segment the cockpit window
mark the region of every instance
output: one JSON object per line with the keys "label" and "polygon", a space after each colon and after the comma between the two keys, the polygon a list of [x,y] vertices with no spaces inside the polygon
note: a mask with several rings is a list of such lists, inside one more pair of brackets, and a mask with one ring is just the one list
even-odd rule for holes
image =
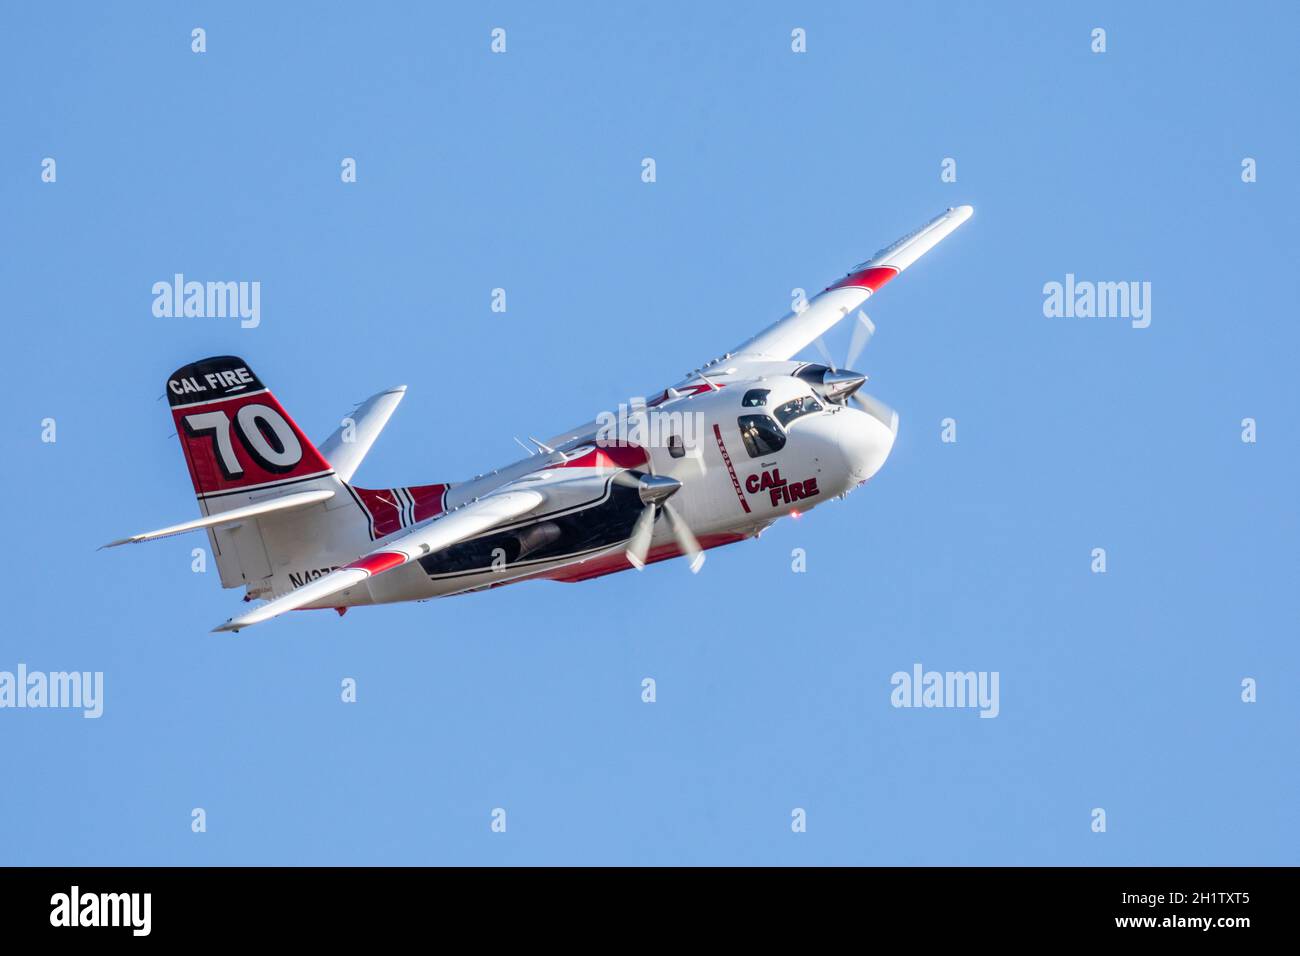
{"label": "cockpit window", "polygon": [[738,418],[740,433],[750,457],[755,458],[770,455],[780,450],[786,442],[786,437],[776,422],[766,415],[749,415]]}
{"label": "cockpit window", "polygon": [[767,398],[770,393],[770,389],[751,389],[745,393],[742,402],[742,407],[761,407],[765,406],[767,402]]}
{"label": "cockpit window", "polygon": [[822,406],[811,394],[789,401],[778,408],[775,412],[776,417],[783,425],[787,425],[795,419],[808,414],[822,410]]}

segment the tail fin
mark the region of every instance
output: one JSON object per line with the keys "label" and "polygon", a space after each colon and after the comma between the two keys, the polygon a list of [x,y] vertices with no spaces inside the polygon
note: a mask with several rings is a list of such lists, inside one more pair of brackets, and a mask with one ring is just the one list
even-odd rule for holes
{"label": "tail fin", "polygon": [[[145,540],[187,530],[206,529],[224,588],[246,587],[247,598],[276,596],[322,576],[374,548],[372,542],[444,511],[446,484],[375,491],[351,487],[303,432],[242,358],[222,356],[204,359],[177,370],[167,381],[167,393],[177,431],[204,518],[115,542]],[[332,439],[325,445],[348,478],[401,397],[397,390],[375,396],[354,413],[358,442]],[[365,591],[343,600],[343,604],[366,603]],[[203,520],[225,515],[222,521]]]}
{"label": "tail fin", "polygon": [[[321,552],[337,544],[350,551],[348,522],[342,518],[356,509],[339,507],[349,501],[331,466],[242,358],[222,356],[200,360],[175,371],[166,384],[173,418],[202,514],[207,518],[238,510],[249,517],[206,530],[224,588],[246,587],[250,598],[287,588],[288,574],[322,566]],[[333,492],[324,500],[281,513],[261,513],[271,501],[325,490]]]}
{"label": "tail fin", "polygon": [[207,510],[226,511],[222,498],[236,499],[243,505],[246,493],[294,485],[333,473],[330,465],[243,360],[230,355],[203,359],[177,370],[167,381],[167,394],[196,494]]}

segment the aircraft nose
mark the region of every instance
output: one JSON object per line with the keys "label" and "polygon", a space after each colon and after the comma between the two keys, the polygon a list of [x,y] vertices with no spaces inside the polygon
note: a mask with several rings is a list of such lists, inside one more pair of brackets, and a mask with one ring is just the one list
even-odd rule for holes
{"label": "aircraft nose", "polygon": [[837,413],[838,425],[838,443],[847,468],[854,481],[859,482],[873,477],[883,465],[892,450],[897,426],[897,416],[885,406],[875,403],[879,409],[868,402],[863,402],[870,411],[860,411],[854,408],[846,408]]}

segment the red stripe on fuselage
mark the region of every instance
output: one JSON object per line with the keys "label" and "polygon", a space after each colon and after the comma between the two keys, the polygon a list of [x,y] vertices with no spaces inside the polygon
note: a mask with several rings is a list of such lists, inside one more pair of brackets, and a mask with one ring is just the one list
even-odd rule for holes
{"label": "red stripe on fuselage", "polygon": [[[726,382],[713,382],[711,383],[701,383],[697,385],[688,385],[676,389],[679,395],[688,398],[710,391],[720,390],[728,386]],[[665,389],[663,393],[655,398],[646,402],[646,407],[655,407],[669,400],[668,390]]]}
{"label": "red stripe on fuselage", "polygon": [[[572,583],[631,569],[633,565],[628,561],[625,552],[621,551],[583,562],[565,566],[550,572],[546,572],[536,577],[567,583]],[[720,533],[701,536],[698,540],[702,550],[707,550],[743,540],[750,536],[736,533]],[[646,558],[646,565],[680,556],[682,552],[675,543],[668,543],[651,549]]]}
{"label": "red stripe on fuselage", "polygon": [[714,424],[713,428],[717,444],[732,481],[735,492],[745,513],[750,513],[750,509],[739,482],[730,457],[725,445],[718,425]]}
{"label": "red stripe on fuselage", "polygon": [[612,444],[593,448],[588,452],[559,464],[547,465],[546,468],[584,468],[627,469],[644,467],[648,461],[648,455],[644,448],[633,445],[616,445]]}
{"label": "red stripe on fuselage", "polygon": [[414,501],[414,521],[419,522],[442,513],[444,506],[444,497],[446,490],[449,486],[444,483],[424,486],[409,486],[405,489]]}
{"label": "red stripe on fuselage", "polygon": [[444,509],[444,497],[448,484],[434,484],[423,486],[410,486],[400,489],[369,489],[352,486],[352,490],[371,520],[371,535],[372,541],[394,533],[406,526],[403,520],[403,503],[398,492],[403,491],[409,494],[414,503],[414,521],[419,522],[442,513]]}

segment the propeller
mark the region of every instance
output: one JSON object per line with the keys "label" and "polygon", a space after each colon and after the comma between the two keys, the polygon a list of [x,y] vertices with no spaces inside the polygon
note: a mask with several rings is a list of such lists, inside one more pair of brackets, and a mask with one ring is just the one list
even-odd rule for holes
{"label": "propeller", "polygon": [[829,352],[823,338],[819,336],[814,343],[825,363],[833,371],[852,368],[871,339],[876,330],[874,323],[860,308],[855,317],[856,321],[854,325],[847,355],[843,364],[837,366]]}
{"label": "propeller", "polygon": [[665,501],[662,506],[679,549],[688,560],[688,565],[692,574],[698,573],[705,561],[705,556],[697,540],[685,522],[671,504]]}
{"label": "propeller", "polygon": [[859,310],[856,316],[857,321],[854,325],[848,351],[843,368],[852,368],[875,333],[875,325],[865,313]]}
{"label": "propeller", "polygon": [[698,573],[704,562],[705,556],[696,538],[678,512],[667,500],[683,487],[681,482],[673,478],[634,472],[622,472],[616,479],[622,486],[635,486],[641,500],[645,506],[636,519],[625,550],[626,557],[636,569],[641,570],[645,565],[652,537],[657,508],[663,511],[680,551],[687,558],[691,573]]}
{"label": "propeller", "polygon": [[855,392],[848,396],[849,400],[857,407],[887,426],[893,434],[897,435],[899,419],[897,412],[889,406],[870,395],[862,395]]}
{"label": "propeller", "polygon": [[821,337],[815,340],[816,348],[830,370],[823,374],[822,393],[827,400],[841,405],[850,403],[885,424],[893,433],[897,435],[898,417],[896,411],[872,396],[860,394],[859,390],[866,380],[865,374],[848,371],[855,364],[876,331],[875,325],[862,310],[857,310],[845,363],[837,367]]}

